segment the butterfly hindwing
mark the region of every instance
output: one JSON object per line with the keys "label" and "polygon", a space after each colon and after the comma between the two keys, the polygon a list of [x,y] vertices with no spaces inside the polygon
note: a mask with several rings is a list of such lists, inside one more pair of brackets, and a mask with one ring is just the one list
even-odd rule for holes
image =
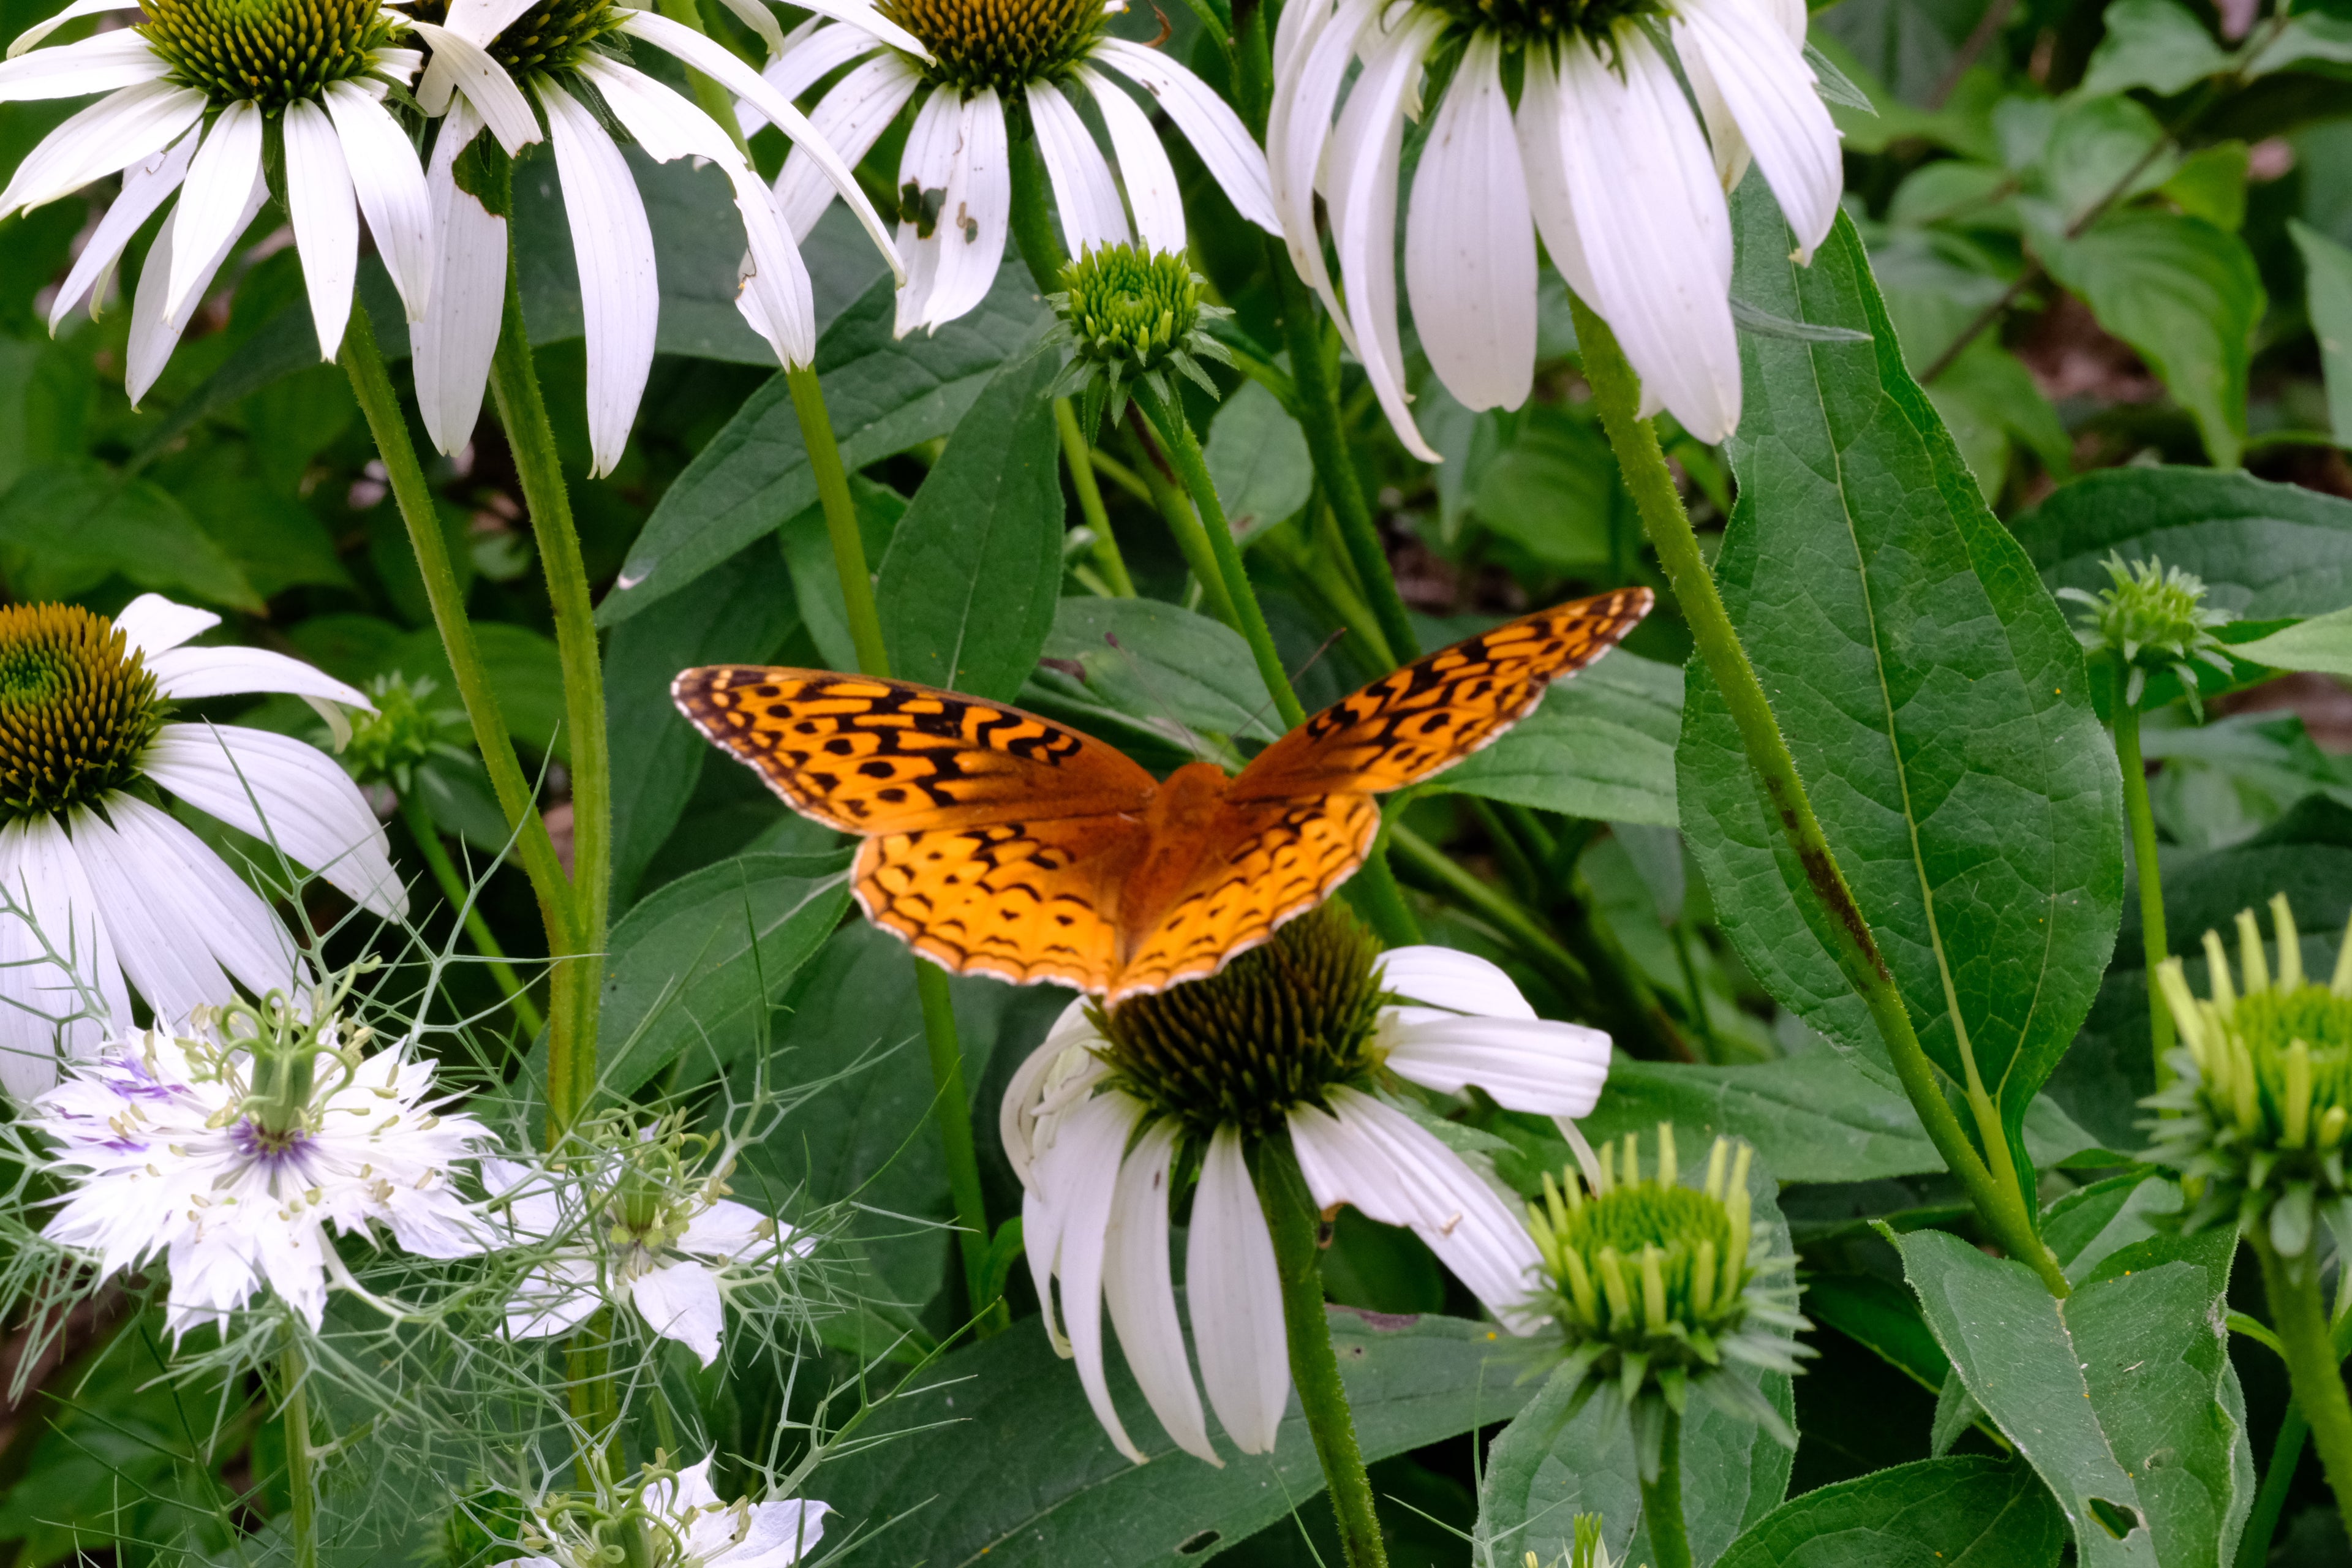
{"label": "butterfly hindwing", "polygon": [[957,827],[1031,818],[1101,816],[1140,809],[1156,786],[1149,773],[1114,749],[1052,721],[1006,706],[908,682],[798,668],[721,666],[686,670],[672,684],[673,700],[706,737],[758,771],[772,788],[799,812],[839,830],[865,835]]}

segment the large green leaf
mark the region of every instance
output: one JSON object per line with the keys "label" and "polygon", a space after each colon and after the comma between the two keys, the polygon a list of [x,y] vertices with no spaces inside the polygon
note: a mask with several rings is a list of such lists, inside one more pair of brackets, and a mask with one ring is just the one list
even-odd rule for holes
{"label": "large green leaf", "polygon": [[894,675],[1004,701],[1013,700],[1034,668],[1054,622],[1063,571],[1066,506],[1061,487],[1058,437],[1048,387],[1059,371],[1055,355],[1039,353],[1007,362],[963,418],[898,524],[877,575],[877,598]]}
{"label": "large green leaf", "polygon": [[2041,506],[2012,520],[2011,527],[2052,590],[2071,587],[2095,591],[2110,584],[2101,563],[2115,552],[2131,561],[2156,558],[2198,574],[2207,584],[2209,604],[2246,620],[2271,621],[2326,614],[2352,603],[2352,502],[2298,487],[2193,468],[2126,468],[2100,470],[2054,492]]}
{"label": "large green leaf", "polygon": [[1315,474],[1303,429],[1273,395],[1255,382],[1246,382],[1216,411],[1203,450],[1211,476],[1235,534],[1243,537],[1284,521],[1307,504]]}
{"label": "large green leaf", "polygon": [[1720,1560],[1721,1568],[2055,1568],[2067,1538],[2064,1521],[2039,1479],[2021,1459],[1969,1456],[1920,1461],[1822,1488],[1785,1503],[1745,1535]]}
{"label": "large green leaf", "polygon": [[[1164,730],[1179,726],[1213,735],[1270,741],[1276,736],[1263,681],[1241,635],[1211,617],[1154,599],[1071,596],[1060,600],[1042,654],[1047,664],[1036,678],[1062,702],[1085,701]],[[1190,744],[1189,737],[1178,735],[1177,744]]]}
{"label": "large green leaf", "polygon": [[[1214,1468],[1176,1449],[1153,1419],[1116,1354],[1108,1356],[1111,1390],[1124,1426],[1151,1462],[1137,1467],[1113,1449],[1089,1412],[1072,1365],[1055,1357],[1034,1319],[950,1355],[919,1379],[923,1391],[887,1404],[859,1436],[884,1438],[824,1468],[816,1487],[838,1510],[842,1529],[890,1527],[877,1542],[873,1561],[944,1568],[1038,1568],[1203,1561],[1298,1509],[1321,1508],[1322,1472],[1295,1404],[1271,1456],[1240,1456],[1225,1444],[1223,1468]],[[1329,1308],[1331,1331],[1363,1457],[1371,1461],[1442,1440],[1513,1415],[1531,1393],[1517,1347],[1486,1324],[1433,1316],[1397,1320]]]}
{"label": "large green leaf", "polygon": [[2022,1264],[1991,1258],[1950,1234],[1929,1230],[1894,1238],[1928,1321],[1969,1392],[2041,1475],[2068,1519],[2084,1568],[2125,1564],[2204,1565],[2229,1561],[2252,1498],[2252,1476],[2242,1407],[2221,1321],[2234,1235],[2222,1230],[2193,1237],[2160,1237],[2107,1254],[2072,1297],[2061,1302]]}
{"label": "large green leaf", "polygon": [[1440,776],[1436,787],[1597,820],[1672,826],[1678,822],[1673,749],[1681,726],[1684,679],[1679,668],[1618,650],[1571,679],[1552,688],[1538,709],[1498,741]]}
{"label": "large green leaf", "polygon": [[226,607],[258,611],[263,605],[245,574],[171,493],[145,480],[120,475],[93,461],[51,463],[26,472],[0,497],[0,574],[17,599],[53,600],[78,597],[119,574],[138,587]]}
{"label": "large green leaf", "polygon": [[[1737,202],[1739,293],[1786,318],[1872,331],[1871,344],[1806,344],[1750,336],[1743,342],[1748,409],[1729,448],[1742,484],[1717,574],[1828,837],[1932,1058],[1954,1080],[1965,1080],[1964,1049],[1995,1096],[2011,1135],[2087,1011],[2112,945],[2122,898],[2120,775],[2091,706],[2080,648],[2023,552],[1986,509],[1958,455],[1904,368],[1852,226],[1843,219],[1809,269],[1790,262],[1786,228],[1759,185],[1747,185]],[[1768,990],[1832,1042],[1884,1062],[1884,1045],[1822,944],[1820,906],[1777,824],[1769,821],[1731,720],[1711,681],[1695,668],[1678,760],[1683,825],[1728,935]]]}
{"label": "large green leaf", "polygon": [[2162,96],[2176,93],[2208,76],[2229,69],[2230,58],[2194,15],[2172,0],[2118,0],[2103,14],[2105,34],[2094,51],[2080,89],[2086,93],[2110,93],[2147,87]]}
{"label": "large green leaf", "polygon": [[2304,262],[2306,279],[2306,304],[2314,333],[2318,342],[2333,434],[2338,445],[2352,444],[2352,249],[2299,220],[2290,219],[2288,226]]}
{"label": "large green leaf", "polygon": [[[931,333],[898,340],[892,334],[896,295],[888,279],[880,279],[824,331],[818,342],[815,365],[844,461],[854,469],[950,432],[1005,358],[1034,338],[1043,314],[1024,274],[1007,267],[982,307]],[[601,621],[613,625],[687,585],[819,498],[784,377],[779,375],[751,395],[665,493],[625,560],[617,585],[598,609]]]}

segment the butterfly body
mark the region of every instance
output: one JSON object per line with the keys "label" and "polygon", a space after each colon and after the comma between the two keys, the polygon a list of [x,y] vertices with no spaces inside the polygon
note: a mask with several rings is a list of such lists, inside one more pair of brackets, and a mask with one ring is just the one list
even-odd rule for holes
{"label": "butterfly body", "polygon": [[1649,591],[1629,588],[1530,616],[1417,660],[1311,717],[1232,776],[1211,763],[1189,763],[1160,782],[1115,749],[1045,717],[914,683],[814,670],[724,665],[685,671],[672,686],[677,704],[708,738],[758,770],[772,790],[804,816],[864,838],[853,867],[853,892],[868,917],[946,968],[1025,983],[1053,981],[1116,1001],[1209,973],[1328,897],[1370,852],[1381,825],[1375,795],[1424,780],[1495,740],[1538,702],[1547,686],[1606,653],[1651,607]]}

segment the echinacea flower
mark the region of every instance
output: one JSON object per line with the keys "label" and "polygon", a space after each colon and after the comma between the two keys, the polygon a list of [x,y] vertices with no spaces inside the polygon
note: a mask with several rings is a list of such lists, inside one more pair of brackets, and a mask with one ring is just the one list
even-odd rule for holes
{"label": "echinacea flower", "polygon": [[[898,241],[907,267],[895,324],[898,335],[954,321],[986,298],[1003,256],[1012,216],[1010,125],[1024,118],[1034,132],[1070,255],[1078,256],[1100,245],[1139,242],[1147,252],[1185,252],[1186,225],[1173,167],[1146,112],[1104,73],[1113,72],[1147,92],[1183,134],[1244,218],[1279,232],[1263,155],[1237,116],[1203,81],[1152,47],[1107,35],[1103,24],[1125,5],[1118,0],[887,0],[878,8],[851,4],[818,7],[831,17],[799,32],[767,77],[788,98],[856,62],[811,112],[815,130],[853,163],[862,159],[908,102],[922,97],[900,159]],[[786,220],[798,236],[813,227],[829,198],[816,168],[795,151],[775,184]],[[1110,136],[1127,196],[1077,110],[1078,99],[1090,96]]]}
{"label": "echinacea flower", "polygon": [[[158,232],[136,289],[125,369],[126,389],[134,406],[158,376],[222,263],[269,195],[264,148],[282,148],[283,192],[322,357],[332,361],[342,341],[355,287],[361,213],[412,321],[425,310],[432,279],[424,173],[407,135],[383,105],[387,94],[414,79],[421,57],[399,43],[406,23],[379,0],[307,0],[299,5],[247,5],[234,0],[79,0],[15,39],[0,69],[0,102],[108,94],[57,128],[26,155],[0,195],[0,218],[56,200],[121,171],[123,187],[79,254],[49,313],[52,331],[85,296],[96,311],[121,251],[147,219],[178,193]],[[143,4],[143,22],[57,48],[27,52],[68,20]]]}
{"label": "echinacea flower", "polygon": [[298,740],[247,727],[170,721],[170,702],[247,692],[289,691],[323,705],[370,706],[362,693],[296,659],[261,649],[185,646],[220,617],[150,595],[141,595],[112,620],[69,605],[19,605],[0,608],[0,1084],[21,1102],[57,1083],[58,1057],[77,1058],[131,1023],[130,991],[136,990],[157,1017],[178,1018],[235,994],[231,978],[256,994],[299,986],[302,964],[285,929],[258,895],[187,826],[142,795],[146,784],[275,846],[376,914],[399,915],[407,906],[383,830],[355,785],[330,756]]}
{"label": "echinacea flower", "polygon": [[[1518,407],[1530,390],[1537,339],[1538,235],[1561,277],[1618,336],[1652,408],[1662,405],[1700,440],[1721,441],[1738,423],[1741,393],[1738,348],[1729,300],[1733,247],[1725,195],[1754,155],[1808,258],[1833,222],[1843,181],[1837,136],[1803,54],[1805,8],[1788,0],[1622,0],[1570,8],[1522,0],[1307,0],[1285,8],[1277,30],[1266,146],[1273,190],[1294,261],[1339,320],[1401,440],[1423,460],[1438,460],[1412,421],[1397,321],[1395,261],[1402,134],[1408,115],[1425,115],[1429,126],[1404,216],[1405,284],[1421,342],[1440,382],[1468,408]],[[1339,277],[1328,268],[1315,207],[1318,192],[1327,205]],[[1454,66],[1437,102],[1422,104],[1423,72]],[[1668,33],[1690,92],[1656,39]]]}
{"label": "echinacea flower", "polygon": [[[814,353],[814,296],[803,260],[769,191],[724,128],[692,102],[614,52],[622,39],[655,47],[749,99],[794,139],[795,155],[851,205],[895,268],[889,236],[845,162],[813,133],[805,118],[750,66],[690,26],[607,0],[455,0],[438,22],[419,16],[415,29],[433,52],[418,88],[419,103],[443,120],[427,178],[436,223],[435,301],[415,335],[415,374],[423,419],[439,449],[454,453],[471,439],[499,332],[509,273],[503,199],[460,176],[459,163],[485,134],[485,151],[510,157],[539,137],[543,114],[572,228],[583,312],[593,474],[606,473],[620,460],[654,358],[659,306],[653,237],[643,203],[605,115],[658,163],[688,156],[714,163],[730,180],[751,247],[739,307],[787,367],[807,366]],[[738,10],[781,45],[774,19],[751,0]]]}
{"label": "echinacea flower", "polygon": [[452,1183],[455,1172],[489,1135],[470,1115],[441,1113],[432,1063],[400,1044],[367,1055],[370,1030],[332,1014],[334,990],[197,1009],[183,1025],[126,1033],[37,1101],[27,1122],[57,1143],[51,1162],[68,1194],[43,1234],[56,1243],[92,1252],[102,1278],[164,1255],[170,1274],[166,1324],[174,1336],[241,1309],[264,1284],[315,1331],[320,1325],[329,1278],[347,1279],[326,1227],[350,1237],[381,1224],[403,1249],[434,1259],[463,1257],[479,1248],[470,1208]]}
{"label": "echinacea flower", "polygon": [[709,1481],[711,1457],[702,1461],[676,1475],[650,1467],[641,1483],[581,1507],[581,1500],[564,1498],[565,1507],[535,1509],[525,1542],[536,1554],[508,1560],[508,1568],[608,1568],[615,1560],[614,1541],[625,1531],[645,1542],[649,1568],[791,1568],[820,1542],[829,1504],[810,1499],[722,1502]]}
{"label": "echinacea flower", "polygon": [[1505,1108],[1567,1119],[1591,1111],[1609,1069],[1608,1037],[1580,1026],[1539,1020],[1499,968],[1474,956],[1431,946],[1381,952],[1342,912],[1328,907],[1291,922],[1215,976],[1125,1002],[1109,1013],[1075,1003],[1013,1079],[1001,1111],[1003,1146],[1024,1187],[1024,1237],[1055,1348],[1074,1358],[1091,1406],[1121,1453],[1143,1460],[1112,1408],[1105,1376],[1099,1310],[1106,1300],[1129,1364],[1156,1415],[1180,1447],[1216,1464],[1176,1311],[1169,1261],[1171,1186],[1178,1172],[1198,1165],[1184,1272],[1202,1383],[1227,1436],[1244,1453],[1270,1452],[1291,1386],[1273,1237],[1251,1173],[1256,1146],[1286,1139],[1318,1207],[1350,1205],[1371,1219],[1411,1228],[1513,1333],[1532,1333],[1544,1321],[1528,1307],[1538,1252],[1511,1207],[1464,1158],[1381,1091],[1384,1079],[1451,1094],[1475,1084]]}

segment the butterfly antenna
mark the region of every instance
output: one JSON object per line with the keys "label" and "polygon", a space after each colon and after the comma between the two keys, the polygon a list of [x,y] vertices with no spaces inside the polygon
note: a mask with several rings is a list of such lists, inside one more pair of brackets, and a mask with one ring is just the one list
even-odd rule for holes
{"label": "butterfly antenna", "polygon": [[1158,689],[1144,663],[1125,647],[1115,633],[1106,632],[1103,638],[1110,647],[1120,653],[1152,702],[1159,710],[1161,720],[1181,733],[1197,761],[1214,761],[1197,732],[1175,716],[1172,706]]}
{"label": "butterfly antenna", "polygon": [[[1347,635],[1347,627],[1341,626],[1328,636],[1316,650],[1289,678],[1294,685],[1314,668],[1340,638]],[[1250,713],[1244,722],[1244,726],[1256,723],[1273,705],[1275,700],[1271,696]]]}

